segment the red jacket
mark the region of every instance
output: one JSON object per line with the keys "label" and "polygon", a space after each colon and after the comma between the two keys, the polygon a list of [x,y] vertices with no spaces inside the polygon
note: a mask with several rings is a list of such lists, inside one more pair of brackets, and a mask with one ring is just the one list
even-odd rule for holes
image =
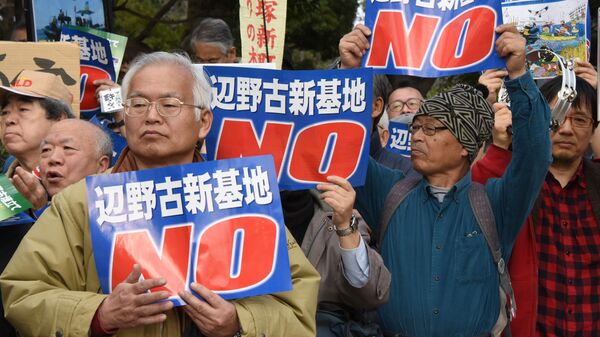
{"label": "red jacket", "polygon": [[[517,307],[516,316],[511,323],[511,331],[513,336],[524,337],[535,337],[538,299],[538,262],[536,250],[536,239],[532,219],[529,215],[515,242],[511,255],[517,258],[509,259],[509,269]],[[472,171],[472,180],[477,182],[484,183],[490,178],[500,177],[504,172],[510,161],[512,156],[511,152],[492,145],[484,157],[479,161],[473,164]],[[594,214],[598,222],[600,222],[600,160],[597,159],[593,161],[584,160],[584,173],[586,180]]]}

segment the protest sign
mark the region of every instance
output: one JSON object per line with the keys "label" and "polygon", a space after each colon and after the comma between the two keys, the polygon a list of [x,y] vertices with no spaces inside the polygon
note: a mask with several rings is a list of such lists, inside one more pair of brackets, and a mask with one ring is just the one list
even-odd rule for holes
{"label": "protest sign", "polygon": [[19,193],[6,175],[0,175],[0,222],[0,226],[12,225],[14,221],[1,222],[3,220],[8,219],[31,208],[32,207],[28,200]]}
{"label": "protest sign", "polygon": [[114,69],[117,80],[119,74],[125,51],[127,43],[128,37],[100,30],[87,27],[75,26],[65,26],[68,28],[74,29],[92,34],[105,39],[109,41],[110,45],[111,53],[113,60]]}
{"label": "protest sign", "polygon": [[397,153],[406,157],[410,157],[410,147],[411,135],[409,131],[409,125],[406,123],[391,121],[390,120],[388,129],[390,136],[386,145],[386,148],[391,151]]}
{"label": "protest sign", "polygon": [[240,25],[242,50],[241,57],[242,62],[249,63],[269,63],[273,62],[277,64],[277,69],[281,69],[284,48],[286,20],[287,0],[240,0]]}
{"label": "protest sign", "polygon": [[286,71],[210,66],[204,66],[212,82],[214,120],[206,141],[208,159],[236,158],[243,156],[270,154],[274,156],[276,170],[281,188],[292,190],[312,188],[319,182],[325,182],[328,175],[336,175],[347,179],[355,186],[363,185],[367,166],[371,118],[372,72],[367,69],[317,71]]}
{"label": "protest sign", "polygon": [[226,299],[232,299],[292,290],[286,235],[272,157],[261,156],[208,162],[113,174],[86,177],[92,245],[100,283],[104,293],[109,293],[131,273],[134,263],[139,265],[144,279],[162,277],[167,280],[166,285],[150,291],[169,291],[170,299],[177,305],[184,304],[176,294],[183,289],[190,290],[189,285],[193,282],[200,283]]}
{"label": "protest sign", "polygon": [[500,59],[495,50],[495,42],[496,38],[495,27],[501,24],[501,9],[498,1],[490,0],[476,1],[472,0],[375,0],[366,2],[366,11],[365,24],[371,29],[370,46],[362,61],[363,67],[371,67],[377,73],[412,75],[424,77],[436,77],[453,75],[504,66],[504,62]]}
{"label": "protest sign", "polygon": [[105,39],[88,33],[65,27],[63,27],[60,38],[62,42],[74,42],[79,46],[80,52],[80,70],[81,88],[80,95],[75,97],[80,97],[80,105],[81,117],[88,119],[100,111],[100,107],[96,99],[95,94],[96,87],[92,83],[99,79],[110,79],[116,82],[116,77],[113,64],[111,51],[109,42]]}
{"label": "protest sign", "polygon": [[[71,43],[51,42],[16,42],[0,41],[0,83],[5,86],[9,86],[21,71],[25,69],[49,73],[60,76],[63,82],[68,88],[74,98],[79,97],[79,48]],[[73,99],[71,106],[75,115],[79,116],[79,100]]]}
{"label": "protest sign", "polygon": [[[502,2],[503,19],[505,23],[514,22],[527,41],[527,51],[538,49],[549,49],[567,59],[572,58],[577,58],[583,61],[588,61],[590,37],[589,27],[586,23],[588,18],[588,0],[529,0],[511,1]],[[551,56],[547,58],[541,56],[529,64],[535,79],[552,78],[562,74],[557,60]]]}

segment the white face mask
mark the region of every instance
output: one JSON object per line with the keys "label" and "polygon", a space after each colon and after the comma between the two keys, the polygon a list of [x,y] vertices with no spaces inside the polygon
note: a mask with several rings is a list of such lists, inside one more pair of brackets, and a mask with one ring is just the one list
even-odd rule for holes
{"label": "white face mask", "polygon": [[393,123],[394,122],[405,124],[410,124],[412,121],[415,115],[415,113],[406,113],[392,119]]}

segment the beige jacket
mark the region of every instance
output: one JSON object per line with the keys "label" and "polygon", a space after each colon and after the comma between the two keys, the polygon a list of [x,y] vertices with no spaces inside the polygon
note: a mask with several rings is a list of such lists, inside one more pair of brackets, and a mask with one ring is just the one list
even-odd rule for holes
{"label": "beige jacket", "polygon": [[[52,205],[44,213],[25,237],[0,279],[3,301],[7,318],[23,336],[87,336],[92,319],[99,305],[107,295],[102,294],[96,270],[91,242],[85,181],[81,181],[64,190],[53,198]],[[234,301],[242,327],[244,336],[294,336],[303,337],[315,335],[315,318],[318,290],[320,277],[288,231],[288,248],[293,287],[292,291],[270,295],[252,297]],[[181,333],[181,311],[173,310],[169,312],[165,323],[118,331],[117,336],[122,337],[147,336],[161,336],[178,337]]]}

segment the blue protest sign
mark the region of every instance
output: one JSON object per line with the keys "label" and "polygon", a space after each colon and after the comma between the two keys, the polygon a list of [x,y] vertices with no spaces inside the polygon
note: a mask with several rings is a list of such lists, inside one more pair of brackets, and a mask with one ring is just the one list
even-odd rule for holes
{"label": "blue protest sign", "polygon": [[260,156],[207,162],[114,174],[92,176],[86,177],[91,235],[97,271],[103,292],[108,293],[129,276],[134,264],[139,264],[144,279],[163,277],[168,283],[151,291],[167,291],[172,295],[169,299],[177,305],[183,304],[177,293],[196,281],[226,299],[231,299],[292,290],[285,229],[272,157]]}
{"label": "blue protest sign", "polygon": [[410,145],[411,135],[409,131],[409,125],[405,123],[390,121],[388,129],[390,136],[386,145],[386,148],[391,151],[397,153],[406,157],[410,157]]}
{"label": "blue protest sign", "polygon": [[440,77],[478,71],[486,69],[504,67],[504,63],[495,52],[495,42],[496,38],[495,27],[501,24],[501,10],[499,2],[494,0],[418,0],[412,1],[378,0],[366,2],[366,11],[365,24],[371,29],[370,46],[362,61],[362,66],[372,68],[377,73],[414,75],[424,77]]}
{"label": "blue protest sign", "polygon": [[1,221],[0,222],[0,227],[18,225],[27,224],[31,224],[35,222],[35,220],[26,212],[23,212],[16,214],[13,216],[8,218]]}
{"label": "blue protest sign", "polygon": [[107,79],[116,80],[116,76],[109,41],[96,35],[67,27],[63,27],[61,31],[61,41],[72,42],[77,43],[80,47],[80,73],[81,79],[80,83],[81,87],[80,94],[80,112],[82,118],[89,119],[101,110],[95,96],[95,89],[93,82],[99,79]]}
{"label": "blue protest sign", "polygon": [[365,69],[317,71],[288,71],[210,66],[204,66],[205,70],[212,80],[214,121],[206,141],[208,159],[235,158],[263,154],[273,155],[281,189],[293,190],[312,188],[318,183],[327,181],[326,176],[335,175],[348,179],[353,186],[363,185],[367,166],[371,117],[372,71]]}

